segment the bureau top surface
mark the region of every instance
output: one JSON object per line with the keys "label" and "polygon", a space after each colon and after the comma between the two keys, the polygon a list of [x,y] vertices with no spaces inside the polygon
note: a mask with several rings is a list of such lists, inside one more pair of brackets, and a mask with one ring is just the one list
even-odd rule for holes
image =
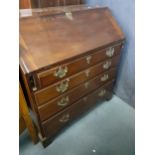
{"label": "bureau top surface", "polygon": [[34,16],[23,18],[20,19],[20,65],[24,72],[25,73],[30,73],[37,70],[59,63],[65,60],[70,60],[70,59],[89,51],[97,48],[106,46],[107,45],[124,39],[124,36],[121,30],[111,14],[110,10],[107,8],[96,8],[92,9],[77,11],[73,11],[72,14],[68,13],[68,14],[63,13],[55,14],[50,14]]}

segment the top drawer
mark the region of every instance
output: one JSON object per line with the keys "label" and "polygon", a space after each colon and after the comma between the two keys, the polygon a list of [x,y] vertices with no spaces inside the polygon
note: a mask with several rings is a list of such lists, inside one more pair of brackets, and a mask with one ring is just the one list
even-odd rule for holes
{"label": "top drawer", "polygon": [[45,71],[41,72],[37,74],[39,86],[39,88],[42,88],[54,83],[65,78],[81,71],[104,60],[106,59],[120,54],[121,44],[105,49],[102,49],[98,51],[93,54],[75,60],[65,64],[61,66],[58,66],[54,68],[49,69]]}

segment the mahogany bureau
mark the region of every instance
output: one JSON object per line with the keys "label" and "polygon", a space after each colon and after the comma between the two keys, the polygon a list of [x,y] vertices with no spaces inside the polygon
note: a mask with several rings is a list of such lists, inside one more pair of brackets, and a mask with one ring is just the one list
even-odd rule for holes
{"label": "mahogany bureau", "polygon": [[78,11],[79,10],[66,13],[62,12],[53,14],[46,12],[46,13],[20,19],[20,72],[22,76],[28,97],[39,131],[40,137],[44,145],[50,139],[52,139],[63,127],[92,106],[105,99],[109,100],[112,96],[112,92],[116,77],[117,69],[125,37],[123,33],[113,17],[109,9],[107,7],[103,8],[95,8]]}

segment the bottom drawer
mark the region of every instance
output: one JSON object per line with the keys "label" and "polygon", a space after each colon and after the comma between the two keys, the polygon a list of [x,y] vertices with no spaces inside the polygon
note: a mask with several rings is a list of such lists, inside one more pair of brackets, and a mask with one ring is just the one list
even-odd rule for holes
{"label": "bottom drawer", "polygon": [[42,123],[43,128],[45,137],[47,137],[47,138],[54,135],[55,134],[63,127],[69,122],[76,118],[79,115],[89,108],[91,106],[97,102],[109,97],[111,94],[111,93],[113,86],[113,81],[111,81],[106,84],[98,89],[94,91],[88,95],[82,98],[78,101],[69,107],[64,110],[60,112],[56,115],[47,120]]}

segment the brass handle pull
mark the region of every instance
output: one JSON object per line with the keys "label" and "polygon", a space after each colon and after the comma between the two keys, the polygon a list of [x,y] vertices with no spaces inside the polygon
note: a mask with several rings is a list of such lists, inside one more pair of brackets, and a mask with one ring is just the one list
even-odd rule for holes
{"label": "brass handle pull", "polygon": [[59,122],[64,123],[68,122],[70,118],[70,115],[68,114],[64,114],[59,120]]}
{"label": "brass handle pull", "polygon": [[108,57],[112,57],[114,55],[115,49],[112,47],[106,50],[106,54]]}
{"label": "brass handle pull", "polygon": [[101,81],[103,82],[109,79],[109,75],[108,74],[104,74],[104,75],[105,76],[101,77]]}
{"label": "brass handle pull", "polygon": [[90,64],[92,57],[93,56],[87,56],[86,59],[87,64]]}
{"label": "brass handle pull", "polygon": [[99,97],[103,97],[106,93],[106,92],[105,88],[104,90],[101,90],[98,94]]}
{"label": "brass handle pull", "polygon": [[65,77],[68,71],[68,69],[66,65],[64,68],[60,67],[54,72],[54,76],[60,78],[61,78]]}
{"label": "brass handle pull", "polygon": [[112,61],[106,61],[104,65],[103,66],[104,69],[109,69],[112,63],[110,62]]}
{"label": "brass handle pull", "polygon": [[67,80],[60,83],[61,84],[56,87],[57,92],[61,93],[65,92],[68,88],[69,86],[68,81],[69,83],[69,79],[67,79]]}
{"label": "brass handle pull", "polygon": [[62,106],[63,107],[69,104],[69,97],[67,96],[68,97],[64,97],[59,101],[57,103],[58,106]]}

